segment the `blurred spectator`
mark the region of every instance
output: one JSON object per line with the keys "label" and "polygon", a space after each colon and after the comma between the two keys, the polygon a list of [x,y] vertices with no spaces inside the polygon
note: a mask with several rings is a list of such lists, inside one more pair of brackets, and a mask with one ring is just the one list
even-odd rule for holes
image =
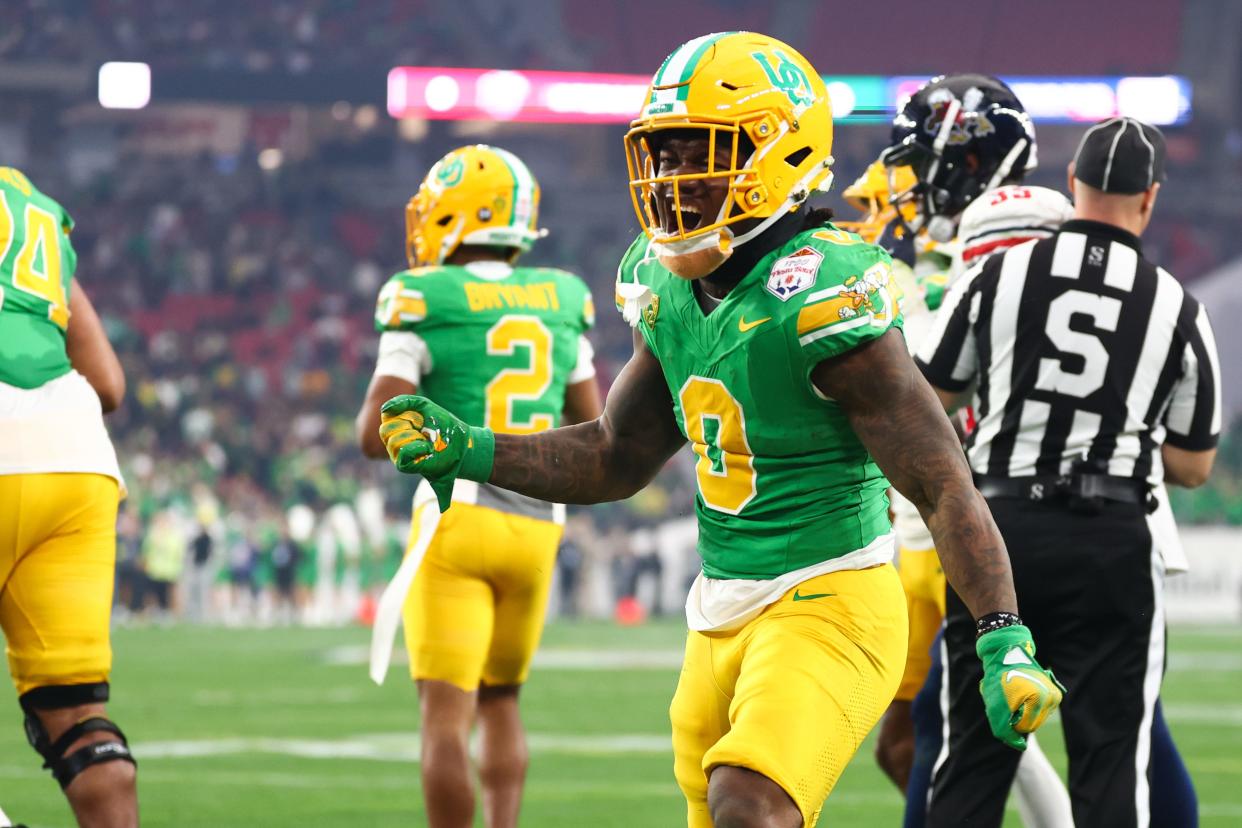
{"label": "blurred spectator", "polygon": [[191,542],[191,560],[186,576],[185,592],[186,598],[186,619],[192,623],[204,623],[207,619],[212,575],[211,566],[214,542],[207,526],[200,523],[196,534]]}
{"label": "blurred spectator", "polygon": [[296,575],[301,557],[301,549],[290,537],[287,529],[282,529],[281,535],[270,553],[276,591],[275,598],[275,611],[277,620],[282,623],[292,623],[297,617]]}
{"label": "blurred spectator", "polygon": [[255,599],[257,594],[256,567],[258,560],[258,553],[249,536],[249,529],[236,532],[228,547],[228,604],[226,612],[226,622],[233,624],[249,623],[255,620]]}
{"label": "blurred spectator", "polygon": [[117,617],[123,618],[140,611],[144,592],[143,583],[145,577],[142,564],[143,528],[142,522],[132,505],[127,504],[121,509],[118,520],[117,539],[118,544],[116,570],[117,571],[113,602],[115,607],[121,610]]}
{"label": "blurred spectator", "polygon": [[157,513],[147,533],[142,549],[145,586],[142,608],[145,614],[153,601],[157,621],[169,621],[174,613],[174,599],[175,587],[183,571],[186,552],[184,538],[175,516],[172,512],[166,510]]}

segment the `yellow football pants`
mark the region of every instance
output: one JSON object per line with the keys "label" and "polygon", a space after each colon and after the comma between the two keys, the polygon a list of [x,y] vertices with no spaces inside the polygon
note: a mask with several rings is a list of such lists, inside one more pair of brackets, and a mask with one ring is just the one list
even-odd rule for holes
{"label": "yellow football pants", "polygon": [[0,623],[5,639],[10,671],[19,695],[41,686],[107,682],[111,665],[109,628],[116,555],[116,519],[120,492],[115,478],[95,474],[60,473],[0,475]]}
{"label": "yellow football pants", "polygon": [[898,569],[906,600],[909,619],[909,639],[905,670],[895,698],[900,701],[912,701],[923,685],[931,667],[930,649],[944,619],[946,580],[935,549],[910,550],[903,547],[899,550]]}
{"label": "yellow football pants", "polygon": [[[446,681],[470,693],[483,684],[493,686],[523,684],[542,632],[551,580],[562,529],[558,524],[465,503],[454,503],[442,519],[417,573],[403,609],[405,637],[413,678]],[[416,510],[407,550],[415,544],[420,515]],[[433,501],[418,508],[436,507]]]}
{"label": "yellow football pants", "polygon": [[806,827],[814,826],[824,802],[853,754],[888,706],[897,687],[906,649],[907,623],[900,582],[892,565],[831,573],[804,581],[739,629],[728,632],[689,632],[681,677],[671,707],[675,776],[687,800],[689,828],[711,828],[707,804],[708,780],[713,769],[720,765],[739,766],[761,773],[781,786],[798,805]]}

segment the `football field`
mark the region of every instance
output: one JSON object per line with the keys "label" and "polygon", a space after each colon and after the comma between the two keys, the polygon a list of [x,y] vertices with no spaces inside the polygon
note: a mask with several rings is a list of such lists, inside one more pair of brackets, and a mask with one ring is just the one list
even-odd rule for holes
{"label": "football field", "polygon": [[[374,687],[365,674],[366,629],[206,629],[174,627],[118,630],[113,715],[129,735],[140,764],[140,793],[145,826],[300,828],[314,826],[414,826],[423,824],[416,765],[418,720],[415,692],[399,662],[383,687]],[[548,628],[538,666],[522,697],[533,757],[521,824],[534,827],[684,826],[681,797],[672,778],[666,711],[677,677],[684,628],[678,622],[659,622],[631,629],[596,623],[556,623]],[[1170,646],[1172,664],[1165,685],[1166,713],[1198,787],[1204,826],[1242,825],[1242,697],[1242,631],[1230,629],[1173,629]],[[19,711],[10,688],[0,703],[0,808],[34,828],[73,825],[67,805],[22,736]],[[820,825],[899,826],[901,798],[875,767],[870,739],[844,776],[825,809]],[[1055,726],[1043,742],[1059,768],[1065,766]]]}

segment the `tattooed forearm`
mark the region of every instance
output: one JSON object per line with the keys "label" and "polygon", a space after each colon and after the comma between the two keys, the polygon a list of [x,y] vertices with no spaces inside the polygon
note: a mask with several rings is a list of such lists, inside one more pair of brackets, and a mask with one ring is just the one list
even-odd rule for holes
{"label": "tattooed forearm", "polygon": [[602,416],[593,421],[531,435],[496,435],[494,467],[489,483],[545,500],[564,503],[587,504],[626,498],[643,488],[684,441],[674,420],[671,398],[658,362],[640,341],[636,341],[635,354],[612,386]]}
{"label": "tattooed forearm", "polygon": [[902,336],[894,330],[879,339],[818,366],[811,378],[822,392],[839,403],[859,437],[896,489],[916,505],[932,534],[947,578],[975,617],[998,611],[1018,612],[1008,554],[986,504],[973,485],[970,470],[952,426],[931,389],[908,356]]}
{"label": "tattooed forearm", "polygon": [[489,483],[547,501],[578,504],[587,504],[627,498],[646,482],[635,484],[634,475],[625,473],[628,469],[620,468],[607,443],[602,421],[597,421],[561,428],[534,435],[496,435],[494,467]]}
{"label": "tattooed forearm", "polygon": [[1018,612],[1009,558],[1003,541],[984,500],[967,477],[966,485],[952,484],[944,487],[935,501],[916,502],[933,537],[946,576],[975,618],[996,611]]}

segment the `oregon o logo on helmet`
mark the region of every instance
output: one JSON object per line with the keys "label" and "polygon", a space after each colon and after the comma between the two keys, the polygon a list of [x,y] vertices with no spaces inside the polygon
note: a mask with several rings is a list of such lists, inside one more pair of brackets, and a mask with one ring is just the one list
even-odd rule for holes
{"label": "oregon o logo on helmet", "polygon": [[757,60],[774,86],[786,94],[795,106],[808,106],[815,102],[810,82],[805,72],[782,51],[774,49],[770,53],[781,61],[774,67],[768,54],[760,51],[753,52],[752,56]]}
{"label": "oregon o logo on helmet", "polygon": [[453,187],[460,183],[463,177],[465,166],[462,158],[458,156],[453,158],[446,163],[443,163],[436,172],[436,179],[443,187]]}

